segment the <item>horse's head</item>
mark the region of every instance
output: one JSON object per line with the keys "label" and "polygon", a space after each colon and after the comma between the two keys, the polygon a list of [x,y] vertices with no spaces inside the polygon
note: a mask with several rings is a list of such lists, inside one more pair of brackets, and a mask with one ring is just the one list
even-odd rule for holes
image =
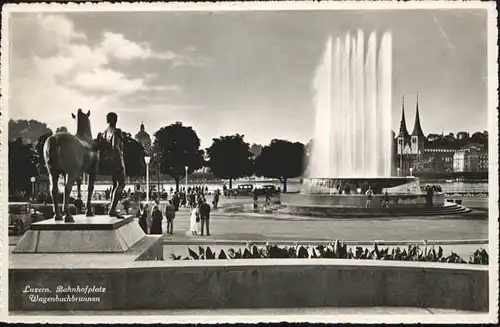
{"label": "horse's head", "polygon": [[90,110],[86,113],[83,112],[82,109],[78,109],[77,114],[72,113],[72,118],[76,120],[77,124],[77,136],[83,136],[88,137],[92,140],[92,136],[90,122],[89,118],[90,114]]}

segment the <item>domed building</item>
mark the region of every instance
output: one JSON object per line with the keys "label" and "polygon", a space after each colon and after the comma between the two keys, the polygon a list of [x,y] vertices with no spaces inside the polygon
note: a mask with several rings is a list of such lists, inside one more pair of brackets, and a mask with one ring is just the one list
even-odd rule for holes
{"label": "domed building", "polygon": [[145,127],[142,121],[141,123],[139,132],[135,135],[135,140],[137,140],[143,147],[146,151],[149,151],[151,147],[151,138],[149,134],[145,131]]}

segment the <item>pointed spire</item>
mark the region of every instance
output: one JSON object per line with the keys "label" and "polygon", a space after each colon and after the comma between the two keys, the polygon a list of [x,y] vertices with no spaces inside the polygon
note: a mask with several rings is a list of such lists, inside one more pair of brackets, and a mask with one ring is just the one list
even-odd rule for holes
{"label": "pointed spire", "polygon": [[416,111],[415,122],[412,134],[412,136],[424,137],[424,134],[422,130],[419,115],[418,96],[418,92],[417,94]]}
{"label": "pointed spire", "polygon": [[399,132],[398,136],[402,136],[406,138],[409,136],[408,131],[406,125],[405,115],[404,108],[404,95],[402,98],[402,113],[400,125]]}

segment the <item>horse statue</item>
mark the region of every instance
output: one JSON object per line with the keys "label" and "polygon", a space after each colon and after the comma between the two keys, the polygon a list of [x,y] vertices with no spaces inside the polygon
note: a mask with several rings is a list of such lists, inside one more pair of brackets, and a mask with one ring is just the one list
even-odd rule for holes
{"label": "horse statue", "polygon": [[54,218],[57,221],[62,221],[62,214],[59,207],[58,200],[59,191],[58,186],[58,181],[61,174],[65,179],[63,210],[65,222],[74,222],[74,219],[69,210],[69,203],[71,191],[75,182],[77,182],[78,196],[80,196],[81,179],[80,176],[84,173],[88,173],[88,185],[86,213],[87,218],[93,216],[91,205],[91,201],[95,180],[98,170],[99,158],[99,154],[95,147],[91,132],[90,119],[89,121],[90,111],[85,113],[79,108],[76,115],[72,112],[72,117],[77,121],[77,131],[75,135],[68,133],[59,133],[49,136],[44,145],[44,156],[45,162],[50,178],[51,194],[53,202]]}

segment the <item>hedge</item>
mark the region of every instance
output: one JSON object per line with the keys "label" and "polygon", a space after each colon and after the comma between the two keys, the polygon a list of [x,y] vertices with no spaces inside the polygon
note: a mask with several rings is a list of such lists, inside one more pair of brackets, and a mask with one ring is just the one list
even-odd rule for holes
{"label": "hedge", "polygon": [[488,253],[482,248],[475,251],[470,257],[468,262],[454,252],[447,256],[443,256],[443,248],[439,245],[437,251],[434,246],[428,247],[425,241],[423,250],[420,246],[411,244],[406,247],[381,248],[376,242],[372,250],[358,246],[354,250],[341,241],[330,242],[328,245],[308,245],[282,246],[267,244],[264,246],[259,246],[248,243],[244,249],[240,248],[236,250],[233,248],[228,248],[227,253],[222,249],[218,252],[211,249],[208,245],[206,248],[199,246],[197,252],[188,247],[188,256],[183,256],[172,253],[169,258],[172,260],[187,260],[238,259],[295,258],[314,259],[327,258],[350,259],[410,261],[473,264],[484,265],[488,265],[489,259]]}

